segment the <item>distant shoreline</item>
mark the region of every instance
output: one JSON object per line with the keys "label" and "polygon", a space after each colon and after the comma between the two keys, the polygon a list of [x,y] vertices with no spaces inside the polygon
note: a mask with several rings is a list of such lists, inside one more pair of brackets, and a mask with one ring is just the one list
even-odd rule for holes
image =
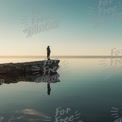
{"label": "distant shoreline", "polygon": [[[122,56],[96,56],[98,55],[94,56],[96,55],[92,56],[94,55],[88,56],[89,55],[85,56],[51,56],[51,58],[122,58]],[[0,58],[46,58],[46,56],[0,56]]]}

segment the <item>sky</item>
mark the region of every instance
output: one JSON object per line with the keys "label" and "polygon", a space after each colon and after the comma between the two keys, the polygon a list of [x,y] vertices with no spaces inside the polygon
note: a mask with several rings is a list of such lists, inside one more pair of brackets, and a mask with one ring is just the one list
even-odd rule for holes
{"label": "sky", "polygon": [[46,49],[49,44],[51,51],[51,55],[71,55],[75,56],[82,55],[110,55],[112,49],[116,47],[116,50],[121,50],[122,40],[122,0],[0,0],[0,56],[7,55],[18,55],[16,56],[23,55],[46,55]]}

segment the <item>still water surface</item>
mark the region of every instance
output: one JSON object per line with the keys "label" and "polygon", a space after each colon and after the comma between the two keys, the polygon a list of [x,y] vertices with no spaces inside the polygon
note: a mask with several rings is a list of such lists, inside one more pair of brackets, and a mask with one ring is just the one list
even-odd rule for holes
{"label": "still water surface", "polygon": [[[122,115],[122,109],[121,111],[122,101],[122,65],[120,59],[113,59],[111,62],[111,59],[83,58],[80,59],[74,58],[70,59],[60,59],[60,67],[57,71],[59,75],[60,82],[50,84],[51,90],[50,95],[48,95],[47,90],[47,83],[42,82],[26,81],[23,80],[13,81],[9,84],[4,83],[0,85],[0,122],[43,122],[47,121],[54,122],[72,122],[70,121],[77,122],[113,122],[118,119],[121,119]],[[15,62],[22,62],[40,60],[44,59],[28,58],[4,58],[0,59],[0,63]],[[11,77],[12,80],[16,80],[15,79]]]}

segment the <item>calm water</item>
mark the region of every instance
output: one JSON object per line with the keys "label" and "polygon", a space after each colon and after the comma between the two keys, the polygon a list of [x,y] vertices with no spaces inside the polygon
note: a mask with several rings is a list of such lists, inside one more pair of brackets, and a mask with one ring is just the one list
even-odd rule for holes
{"label": "calm water", "polygon": [[[33,81],[21,81],[14,83],[7,84],[3,83],[0,87],[0,122],[43,122],[47,121],[54,122],[107,122],[113,122],[118,119],[121,119],[122,115],[122,109],[121,111],[122,103],[122,63],[120,59],[90,59],[92,58],[86,59],[77,59],[61,59],[60,65],[60,69],[58,71],[60,82],[50,84],[51,90],[50,96],[47,93],[47,83],[41,82],[37,83]],[[7,62],[15,62],[34,61],[39,59],[20,58],[16,59],[14,58],[12,59],[4,58],[0,59],[0,63]]]}

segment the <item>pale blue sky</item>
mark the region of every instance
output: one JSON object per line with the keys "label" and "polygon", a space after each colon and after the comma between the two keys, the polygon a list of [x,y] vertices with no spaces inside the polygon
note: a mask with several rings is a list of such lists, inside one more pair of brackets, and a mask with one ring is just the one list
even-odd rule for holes
{"label": "pale blue sky", "polygon": [[[109,55],[112,48],[121,49],[122,39],[121,33],[122,31],[122,7],[121,0],[0,0],[0,51],[0,55],[46,55],[46,46],[51,45],[52,55]],[[37,19],[43,19],[43,21],[38,21],[38,27],[42,27],[42,25],[47,24],[51,25],[51,21],[52,22],[56,21],[59,25],[54,28],[49,29],[51,30],[46,30],[42,32],[34,32],[32,36],[26,37],[27,34],[22,31],[29,28],[32,33],[32,26],[33,28],[32,21],[33,15],[36,16],[34,23],[37,27]],[[47,16],[49,21],[46,21]],[[109,3],[105,3],[105,1],[108,2]],[[99,13],[101,9],[101,13]]]}

